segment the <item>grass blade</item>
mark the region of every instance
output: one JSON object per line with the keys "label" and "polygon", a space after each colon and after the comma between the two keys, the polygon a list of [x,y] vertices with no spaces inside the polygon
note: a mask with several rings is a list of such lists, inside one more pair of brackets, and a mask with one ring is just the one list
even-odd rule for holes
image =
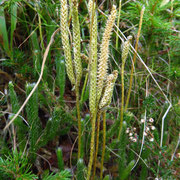
{"label": "grass blade", "polygon": [[9,48],[8,35],[6,26],[6,22],[4,12],[4,10],[2,6],[0,8],[0,45],[1,43],[7,55],[10,56],[11,53],[10,52]]}
{"label": "grass blade", "polygon": [[13,43],[13,35],[16,28],[17,20],[17,6],[18,8],[17,3],[12,3],[11,6],[11,32],[10,47],[12,53]]}

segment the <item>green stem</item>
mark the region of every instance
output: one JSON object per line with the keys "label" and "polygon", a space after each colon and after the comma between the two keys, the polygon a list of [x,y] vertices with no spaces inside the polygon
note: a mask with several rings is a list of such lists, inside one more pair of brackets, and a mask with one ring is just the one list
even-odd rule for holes
{"label": "green stem", "polygon": [[[82,105],[85,91],[88,79],[88,72],[85,77],[84,83],[81,95],[80,104]],[[89,63],[87,69],[89,72]]]}
{"label": "green stem", "polygon": [[120,125],[118,139],[119,141],[120,137],[120,136],[122,128],[123,119],[124,105],[124,74],[125,60],[122,60],[122,64],[121,75],[121,82],[122,86],[121,91],[121,97],[122,95],[121,100],[121,110],[120,121]]}
{"label": "green stem", "polygon": [[96,111],[92,116],[92,122],[91,120],[92,126],[91,138],[90,149],[90,157],[88,166],[87,179],[88,180],[90,180],[92,165],[93,161],[94,151],[95,147],[94,149],[95,143],[95,130],[96,116]]}
{"label": "green stem", "polygon": [[100,172],[100,180],[102,180],[103,176],[103,170],[104,158],[105,152],[106,138],[106,111],[103,111],[103,140],[102,155],[101,161]]}
{"label": "green stem", "polygon": [[82,134],[81,129],[81,122],[80,109],[79,94],[79,88],[77,84],[75,88],[76,92],[76,105],[77,111],[78,125],[78,160],[81,156],[81,134],[82,136],[81,132]]}
{"label": "green stem", "polygon": [[93,178],[92,179],[96,178],[95,177],[96,169],[96,164],[98,151],[99,143],[99,138],[100,124],[101,113],[103,112],[99,111],[97,115],[97,125],[96,140],[96,146],[95,150],[94,163],[93,174]]}

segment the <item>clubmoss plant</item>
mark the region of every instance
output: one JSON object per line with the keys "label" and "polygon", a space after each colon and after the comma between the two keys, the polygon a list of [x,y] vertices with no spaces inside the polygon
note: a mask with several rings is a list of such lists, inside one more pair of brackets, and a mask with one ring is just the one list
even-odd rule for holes
{"label": "clubmoss plant", "polygon": [[18,152],[16,148],[15,150],[13,150],[12,154],[8,154],[10,155],[5,157],[7,158],[0,158],[0,178],[3,179],[37,179],[37,176],[30,171],[31,165],[29,164],[27,156],[21,152]]}
{"label": "clubmoss plant", "polygon": [[[42,129],[41,123],[38,114],[38,90],[36,90],[33,94],[31,98],[29,100],[26,107],[27,118],[30,128],[29,132],[30,140],[30,150],[32,154],[33,158],[35,158],[35,154],[34,154],[37,150],[37,141],[41,135]],[[29,94],[32,90],[35,85],[34,83],[30,84],[27,84],[26,87],[26,91],[27,97]]]}
{"label": "clubmoss plant", "polygon": [[76,0],[72,0],[72,3],[70,4],[72,15],[73,37],[73,45],[74,57],[73,61],[74,61],[75,72],[76,82],[76,86],[79,86],[82,75],[82,69],[81,56],[81,52],[80,48],[81,50],[80,41],[81,41],[80,34],[79,15],[78,17],[78,1]]}
{"label": "clubmoss plant", "polygon": [[98,61],[98,67],[97,78],[98,76],[97,85],[97,90],[98,88],[97,95],[97,102],[99,102],[104,85],[104,81],[105,81],[107,75],[108,63],[109,49],[108,51],[109,45],[110,37],[112,30],[112,28],[114,24],[116,16],[116,7],[114,4],[111,11],[111,13],[108,18],[103,36],[102,42],[100,50],[100,57]]}
{"label": "clubmoss plant", "polygon": [[67,0],[61,0],[61,14],[60,18],[61,24],[60,22],[61,27],[61,31],[62,41],[65,57],[66,65],[66,70],[68,77],[72,84],[73,86],[75,83],[75,76],[73,68],[73,64],[71,54],[71,50],[69,42],[69,36],[68,32],[69,34],[68,17],[68,11]]}
{"label": "clubmoss plant", "polygon": [[88,9],[90,18],[90,25],[91,23],[90,32],[90,53],[91,51],[90,55],[91,55],[89,64],[90,66],[90,84],[89,101],[89,105],[90,111],[93,115],[95,113],[96,105],[96,98],[97,74],[97,18],[95,10],[95,2],[93,6],[93,2],[94,1],[90,0],[88,5]]}
{"label": "clubmoss plant", "polygon": [[77,179],[80,180],[85,180],[85,166],[83,160],[84,159],[79,159],[77,165]]}
{"label": "clubmoss plant", "polygon": [[[96,106],[95,113],[91,113],[92,119],[92,130],[91,137],[90,154],[90,158],[89,162],[88,169],[87,179],[90,179],[93,160],[94,158],[93,180],[95,176],[96,166],[96,162],[98,151],[99,135],[101,111],[101,108],[107,106],[111,101],[112,92],[111,90],[113,89],[114,83],[117,77],[117,73],[115,70],[114,74],[116,75],[107,75],[108,63],[108,52],[110,37],[116,16],[116,7],[113,5],[111,12],[107,21],[107,22],[103,36],[102,42],[100,50],[100,56],[98,60],[98,64],[97,77],[96,76],[97,82],[96,102]],[[95,149],[95,129],[96,115],[98,120],[97,125],[96,147],[96,152]],[[107,84],[105,84],[107,76],[108,78],[109,77],[108,83],[108,87],[107,89]],[[91,53],[90,57],[94,57],[92,55],[91,48],[90,53]],[[101,97],[103,99],[101,103],[100,101]],[[103,91],[105,91],[105,94],[102,94]],[[93,74],[95,80],[95,74]],[[90,72],[90,74],[92,70],[91,68]],[[91,100],[94,101],[94,98]],[[92,86],[95,84],[91,84]],[[95,150],[95,155],[94,153]]]}
{"label": "clubmoss plant", "polygon": [[[78,13],[78,2],[77,0],[73,0],[70,4],[70,8],[72,13],[72,22],[73,38],[73,42],[74,58],[72,62],[70,44],[69,46],[68,26],[68,14],[67,1],[65,0],[61,0],[61,31],[63,46],[64,51],[66,60],[66,68],[68,76],[73,86],[75,84],[76,98],[77,118],[78,120],[78,159],[80,158],[81,154],[81,118],[80,114],[79,89],[80,82],[82,75],[81,53],[80,50],[81,49],[80,42],[80,29]],[[67,32],[62,32],[65,31]],[[74,68],[73,66],[74,63]]]}
{"label": "clubmoss plant", "polygon": [[[104,159],[105,149],[106,137],[106,108],[110,105],[112,97],[114,85],[117,78],[118,73],[115,69],[112,74],[108,75],[107,79],[105,84],[104,91],[103,95],[99,104],[99,109],[97,117],[97,124],[96,141],[96,146],[94,158],[94,162],[93,177],[95,176],[96,166],[97,155],[98,153],[99,140],[100,122],[101,114],[103,114],[103,146],[102,151],[101,168],[100,179],[102,179],[102,170]],[[103,110],[104,108],[105,110]]]}
{"label": "clubmoss plant", "polygon": [[58,167],[60,171],[64,170],[64,164],[63,157],[62,148],[59,147],[56,152],[58,163]]}
{"label": "clubmoss plant", "polygon": [[[18,117],[14,122],[14,123],[17,127],[16,131],[19,144],[19,147],[21,151],[23,151],[25,147],[26,141],[25,137],[24,139],[24,134],[26,133],[28,128],[27,125],[25,125],[22,118]],[[17,95],[14,89],[14,86],[12,82],[10,81],[8,86],[9,88],[9,92],[10,102],[12,106],[12,112],[13,114],[17,113],[18,110],[20,106],[19,101],[17,97]]]}
{"label": "clubmoss plant", "polygon": [[[114,85],[117,77],[117,71],[115,71],[111,74],[107,76],[108,62],[108,51],[109,43],[113,25],[116,17],[116,7],[113,5],[112,9],[107,22],[103,36],[102,42],[100,50],[100,55],[97,66],[97,17],[95,11],[95,5],[94,1],[90,0],[88,6],[90,21],[90,42],[89,67],[90,89],[89,104],[91,116],[91,122],[92,130],[91,134],[90,153],[90,157],[88,166],[87,179],[90,179],[93,160],[94,159],[95,139],[95,130],[96,116],[100,121],[101,110],[110,104]],[[80,47],[80,28],[78,14],[78,2],[75,0],[70,1],[70,7],[72,15],[72,20],[73,42],[74,58],[72,61],[70,52],[71,52],[69,45],[69,40],[67,28],[68,24],[67,19],[67,0],[62,0],[61,7],[61,29],[62,31],[66,30],[66,33],[62,32],[61,31],[64,53],[65,51],[66,65],[67,73],[72,85],[75,85],[76,97],[76,102],[78,121],[78,160],[81,155],[81,124],[80,119],[79,96],[79,87],[82,75],[82,69]],[[96,153],[96,158],[98,151],[98,146],[99,132],[97,132]],[[97,92],[96,86],[99,90]],[[73,83],[75,78],[75,84]],[[100,125],[98,123],[98,128]]]}

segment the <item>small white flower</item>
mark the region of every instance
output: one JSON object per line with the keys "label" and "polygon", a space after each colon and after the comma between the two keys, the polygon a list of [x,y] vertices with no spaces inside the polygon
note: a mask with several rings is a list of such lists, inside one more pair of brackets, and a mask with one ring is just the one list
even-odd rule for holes
{"label": "small white flower", "polygon": [[146,127],[146,131],[149,131],[151,129],[148,127]]}
{"label": "small white flower", "polygon": [[128,139],[132,140],[134,138],[132,136]]}
{"label": "small white flower", "polygon": [[155,126],[151,126],[151,129],[154,130],[155,130]]}
{"label": "small white flower", "polygon": [[154,138],[150,138],[150,140],[148,141],[153,142],[154,140]]}
{"label": "small white flower", "polygon": [[154,119],[152,118],[150,118],[149,121],[149,122],[153,123],[151,122],[154,122]]}
{"label": "small white flower", "polygon": [[141,119],[141,123],[145,123],[145,119]]}
{"label": "small white flower", "polygon": [[129,133],[129,129],[128,130],[127,128],[126,133]]}
{"label": "small white flower", "polygon": [[147,136],[147,134],[148,133],[144,132],[144,136]]}
{"label": "small white flower", "polygon": [[133,130],[136,131],[136,128],[134,126]]}
{"label": "small white flower", "polygon": [[137,142],[137,139],[135,138],[132,139],[133,142]]}
{"label": "small white flower", "polygon": [[7,95],[8,93],[7,89],[4,89],[4,94]]}
{"label": "small white flower", "polygon": [[130,133],[129,132],[129,136],[132,136],[134,134]]}

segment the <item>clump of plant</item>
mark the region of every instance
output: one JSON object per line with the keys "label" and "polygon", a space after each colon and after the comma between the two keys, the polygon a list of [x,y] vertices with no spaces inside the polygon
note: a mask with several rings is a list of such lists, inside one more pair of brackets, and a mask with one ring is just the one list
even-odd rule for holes
{"label": "clump of plant", "polygon": [[18,153],[17,149],[16,149],[12,151],[13,153],[8,156],[4,158],[1,157],[0,160],[0,178],[3,179],[10,179],[8,178],[15,179],[35,179],[38,177],[30,171],[31,166],[28,161],[28,159],[26,155],[22,153]]}
{"label": "clump of plant", "polygon": [[[104,32],[100,49],[100,54],[98,59],[97,40],[97,27],[96,4],[91,0],[90,0],[88,6],[90,21],[90,37],[89,62],[89,76],[90,84],[89,101],[89,105],[91,117],[91,122],[92,130],[91,135],[90,152],[90,156],[87,175],[87,179],[90,179],[92,166],[95,157],[95,170],[96,168],[96,158],[98,150],[99,124],[102,111],[103,113],[103,125],[104,138],[103,147],[102,161],[101,172],[101,179],[102,177],[102,172],[105,147],[105,122],[105,114],[106,110],[104,110],[111,102],[113,91],[114,84],[117,78],[118,73],[115,71],[111,74],[108,75],[107,71],[108,69],[108,58],[109,50],[108,52],[111,31],[116,17],[116,8],[117,7],[113,6],[106,25]],[[80,54],[81,56],[80,47],[80,35],[78,13],[77,6],[78,8],[78,1],[74,0],[70,3],[70,7],[72,14],[73,45],[74,57],[72,61],[70,45],[69,44],[68,23],[67,0],[61,0],[61,31],[63,47],[66,59],[66,65],[67,73],[72,85],[75,85],[77,110],[78,120],[78,158],[80,158],[81,150],[81,124],[80,120],[79,97],[79,84],[81,79],[82,73],[82,68]],[[97,131],[96,150],[95,148],[95,131],[96,117],[97,119],[98,127]],[[96,152],[94,157],[95,150]]]}

